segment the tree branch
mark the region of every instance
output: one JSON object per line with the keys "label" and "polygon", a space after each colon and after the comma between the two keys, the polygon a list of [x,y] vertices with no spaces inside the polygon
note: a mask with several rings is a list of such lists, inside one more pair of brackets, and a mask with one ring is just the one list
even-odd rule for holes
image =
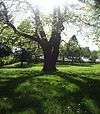
{"label": "tree branch", "polygon": [[79,17],[78,18],[79,20],[86,25],[94,27],[100,28],[100,26],[99,26],[96,24],[92,24],[83,20]]}
{"label": "tree branch", "polygon": [[34,10],[32,6],[28,1],[24,1],[24,3],[26,3],[29,7],[29,9],[30,7],[35,17],[34,19],[35,19],[36,32],[37,32],[40,38],[41,39],[45,39],[45,42],[47,40],[45,32],[43,28],[43,27],[40,17],[40,12],[38,8],[37,8]]}
{"label": "tree branch", "polygon": [[40,41],[40,39],[38,35],[37,34],[31,35],[27,34],[16,29],[16,27],[9,21],[7,8],[6,7],[4,3],[5,2],[0,2],[0,5],[2,5],[4,9],[2,14],[4,17],[3,21],[4,19],[5,22],[4,23],[8,25],[8,26],[12,28],[15,33],[26,38],[28,38],[32,40],[33,41],[35,41],[39,43]]}

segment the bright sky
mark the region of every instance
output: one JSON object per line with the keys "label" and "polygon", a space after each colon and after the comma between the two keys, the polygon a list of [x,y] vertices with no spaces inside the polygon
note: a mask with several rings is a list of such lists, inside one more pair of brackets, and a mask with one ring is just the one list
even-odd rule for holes
{"label": "bright sky", "polygon": [[[44,11],[44,14],[48,14],[48,13],[52,12],[53,7],[61,6],[62,8],[62,6],[67,5],[67,7],[71,10],[75,9],[73,10],[79,9],[86,6],[85,5],[85,4],[80,2],[77,0],[26,0],[32,4],[32,6],[38,6],[43,13]],[[89,40],[86,36],[86,32],[88,29],[89,28],[84,28],[84,29],[83,33],[85,34],[77,34],[78,28],[75,28],[77,27],[71,24],[69,25],[71,26],[67,26],[66,24],[66,30],[64,31],[67,35],[67,36],[63,34],[62,35],[62,39],[66,40],[67,42],[69,37],[70,38],[73,34],[77,36],[78,40],[81,45],[81,46],[86,47],[90,47],[91,50],[98,50],[98,46],[94,45],[96,44],[91,41],[93,40]],[[18,21],[22,20],[22,18],[24,19],[28,17],[31,13],[29,12],[25,13],[27,14],[20,12],[20,14],[18,13],[19,14],[15,17],[17,17],[15,22],[18,23]],[[82,14],[81,10],[79,10],[79,14],[81,12]],[[19,15],[21,16],[18,16]]]}
{"label": "bright sky", "polygon": [[[26,0],[29,1],[31,4],[33,4],[33,6],[38,6],[42,11],[48,13],[48,12],[52,11],[53,8],[59,6],[61,7],[67,5],[68,6],[76,5],[79,6],[80,5],[82,8],[83,4],[77,0]],[[78,5],[78,4],[80,4]]]}

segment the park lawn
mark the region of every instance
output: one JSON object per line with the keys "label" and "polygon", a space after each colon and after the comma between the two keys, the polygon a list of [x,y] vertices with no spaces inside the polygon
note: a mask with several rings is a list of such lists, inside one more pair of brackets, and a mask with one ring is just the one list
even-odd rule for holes
{"label": "park lawn", "polygon": [[69,65],[58,65],[58,71],[52,74],[45,74],[41,72],[42,66],[37,64],[29,68],[4,68],[0,69],[0,114],[100,114],[100,64],[80,65],[81,66]]}

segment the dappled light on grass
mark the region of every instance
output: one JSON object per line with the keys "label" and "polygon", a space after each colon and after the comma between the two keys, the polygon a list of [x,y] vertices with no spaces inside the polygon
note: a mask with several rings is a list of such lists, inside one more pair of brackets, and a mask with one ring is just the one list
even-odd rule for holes
{"label": "dappled light on grass", "polygon": [[93,99],[86,97],[88,98],[84,98],[81,103],[85,109],[86,107],[88,111],[89,110],[92,112],[90,113],[98,114],[99,112],[99,108],[98,108],[96,103]]}
{"label": "dappled light on grass", "polygon": [[21,68],[17,69],[13,68],[7,69],[9,68],[0,69],[0,113],[15,114],[26,114],[30,113],[35,114],[99,114],[100,112],[100,102],[99,104],[100,98],[100,75],[97,74],[100,73],[99,68],[100,64],[96,65],[92,65],[89,67],[85,67],[77,66],[75,67],[70,65],[69,67],[60,65],[58,66],[59,70],[53,74],[49,74],[47,75],[42,72],[41,71],[41,65],[34,65],[33,67],[27,68]]}

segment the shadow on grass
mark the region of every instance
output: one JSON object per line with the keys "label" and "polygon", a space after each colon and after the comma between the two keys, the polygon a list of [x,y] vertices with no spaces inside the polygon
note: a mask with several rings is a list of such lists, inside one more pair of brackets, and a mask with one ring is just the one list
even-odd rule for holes
{"label": "shadow on grass", "polygon": [[[84,74],[79,74],[67,73],[58,71],[52,74],[59,76],[64,79],[64,83],[63,84],[63,80],[61,83],[58,81],[55,83],[58,84],[59,82],[59,87],[57,86],[60,93],[62,93],[62,96],[55,96],[54,99],[57,99],[60,103],[62,106],[62,110],[66,103],[69,105],[70,104],[73,109],[74,110],[78,110],[79,107],[82,111],[83,112],[79,114],[100,114],[99,112],[97,113],[92,112],[83,104],[80,105],[79,104],[82,102],[83,98],[89,97],[91,99],[95,100],[96,103],[99,107],[100,109],[100,80],[89,78],[85,76],[86,77],[81,76]],[[5,106],[0,107],[0,114],[13,114],[25,111],[29,109],[33,109],[35,112],[35,114],[45,114],[44,111],[44,107],[42,103],[41,99],[38,98],[31,94],[31,92],[26,92],[25,94],[25,90],[20,91],[22,92],[15,91],[18,86],[25,82],[29,81],[38,76],[43,76],[44,74],[43,72],[35,71],[34,70],[34,75],[31,71],[32,74],[30,76],[30,73],[27,73],[27,76],[24,76],[12,78],[13,77],[5,78],[0,78],[0,102],[1,102],[3,106],[4,104],[5,103]],[[65,82],[71,82],[68,84],[73,84],[77,85],[80,89],[78,91],[74,92],[69,92],[67,88],[67,91],[66,88],[61,86],[61,84],[64,85]],[[49,81],[44,80],[44,83],[41,84],[44,84],[49,83]],[[6,103],[5,102],[11,102],[10,103],[11,106],[9,106],[9,103],[8,104]],[[73,104],[78,105],[79,105],[80,106],[73,106]],[[42,81],[43,83],[43,80],[39,80],[38,83]],[[27,112],[27,114],[30,114],[30,112]],[[42,85],[39,85],[40,89],[41,88],[40,86]],[[47,86],[51,87],[50,85]],[[32,114],[34,114],[33,111]],[[19,113],[22,114],[24,113]],[[77,114],[79,113],[74,113]],[[92,75],[91,73],[90,75]],[[52,87],[51,89],[53,89]],[[59,89],[60,87],[60,91]],[[54,112],[53,114],[55,114]],[[64,114],[66,114],[65,112]],[[27,88],[27,85],[26,86]]]}
{"label": "shadow on grass", "polygon": [[[90,98],[95,100],[99,107],[100,109],[100,80],[99,79],[91,78],[91,75],[90,78],[85,76],[86,77],[81,76],[84,74],[77,74],[69,73],[71,74],[62,72],[57,72],[57,75],[65,79],[65,80],[75,84],[80,87],[79,95],[80,94],[79,96],[77,96],[79,100],[83,97],[87,96],[90,97]],[[96,76],[96,75],[97,74],[93,75]],[[94,74],[89,74],[92,75]],[[99,75],[98,73],[97,76]],[[80,98],[78,97],[80,96]]]}
{"label": "shadow on grass", "polygon": [[[27,109],[29,109],[33,108],[35,112],[35,113],[32,114],[43,114],[43,109],[41,101],[34,97],[33,97],[29,94],[26,95],[22,93],[19,93],[15,91],[16,89],[20,84],[32,79],[33,78],[37,76],[41,76],[40,75],[42,76],[43,74],[42,72],[38,72],[36,71],[35,73],[30,76],[17,77],[13,78],[12,77],[6,78],[7,77],[3,78],[0,78],[0,114],[10,114],[14,113],[14,114],[19,112],[24,111]],[[7,101],[11,101],[10,105],[12,106],[9,106],[9,102],[7,105]]]}

